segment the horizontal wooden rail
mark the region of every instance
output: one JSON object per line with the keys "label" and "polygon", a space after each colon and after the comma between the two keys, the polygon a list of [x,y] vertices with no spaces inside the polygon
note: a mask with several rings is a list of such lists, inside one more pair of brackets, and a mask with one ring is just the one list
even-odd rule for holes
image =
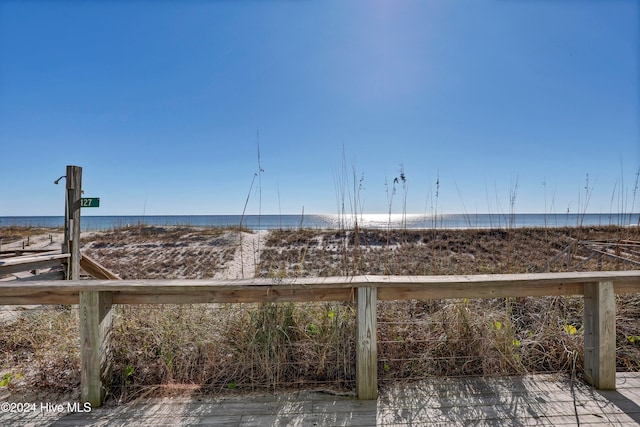
{"label": "horizontal wooden rail", "polygon": [[355,301],[357,305],[356,332],[356,388],[360,399],[377,399],[377,349],[376,304],[378,300],[518,297],[534,296],[584,295],[585,378],[598,389],[615,389],[615,293],[640,293],[640,270],[625,271],[444,276],[376,276],[370,275],[349,277],[217,280],[74,280],[62,281],[0,282],[0,305],[59,304],[79,304],[81,349],[81,398],[98,407],[103,401],[107,384],[111,382],[109,358],[112,304],[157,304],[328,301]]}
{"label": "horizontal wooden rail", "polygon": [[29,254],[39,254],[56,253],[60,253],[60,250],[48,249],[36,248],[32,249],[28,248],[23,249],[19,248],[8,250],[0,250],[0,257],[3,258],[18,256]]}
{"label": "horizontal wooden rail", "polygon": [[369,275],[344,277],[269,279],[262,278],[229,280],[119,280],[33,281],[26,283],[0,282],[0,305],[79,304],[79,292],[88,291],[112,292],[114,304],[169,304],[329,301],[351,301],[355,299],[355,290],[364,287],[377,287],[377,300],[384,300],[515,297],[568,295],[583,295],[585,283],[609,281],[614,284],[615,293],[640,293],[640,270],[625,271],[515,274],[426,276],[381,276]]}
{"label": "horizontal wooden rail", "polygon": [[69,254],[54,253],[54,254],[23,256],[0,259],[0,275],[5,274],[12,274],[17,272],[26,271],[51,267],[58,266],[67,261],[70,256]]}

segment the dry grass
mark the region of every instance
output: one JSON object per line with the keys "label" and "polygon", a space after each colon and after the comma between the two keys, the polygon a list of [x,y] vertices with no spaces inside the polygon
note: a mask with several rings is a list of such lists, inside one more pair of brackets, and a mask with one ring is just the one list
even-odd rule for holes
{"label": "dry grass", "polygon": [[[190,390],[219,393],[297,387],[352,388],[355,374],[354,323],[353,305],[346,303],[273,304],[116,307],[113,328],[114,382],[110,391],[119,399],[129,399],[150,391],[166,390],[166,386],[188,384]],[[378,302],[379,375],[382,381],[410,380],[436,375],[505,375],[532,372],[582,371],[582,298],[552,297],[507,299]],[[347,275],[352,274],[461,274],[541,271],[550,259],[574,240],[640,239],[640,230],[611,227],[552,229],[397,231],[388,237],[385,230],[344,231],[294,230],[272,232],[261,253],[259,274],[266,277]],[[210,277],[222,268],[238,244],[237,231],[183,227],[133,227],[95,234],[83,243],[86,252],[124,278]],[[43,388],[65,391],[77,385],[79,377],[79,356],[76,312],[62,309],[25,313],[17,322],[0,330],[0,346],[4,352],[0,374],[11,373],[13,390]],[[640,365],[639,297],[635,295],[618,296],[617,341],[617,362],[619,369],[638,370]],[[571,269],[588,255],[577,250],[550,266],[551,272]],[[584,263],[580,269],[627,269],[632,267],[605,258]]]}
{"label": "dry grass", "polygon": [[298,386],[314,387],[323,386],[343,387],[352,385],[354,356],[352,307],[339,304],[317,304],[297,305],[289,304],[259,304],[243,305],[235,304],[122,308],[114,325],[114,350],[115,370],[113,392],[123,398],[162,384],[197,384],[199,390],[212,392],[268,390]]}
{"label": "dry grass", "polygon": [[381,303],[379,309],[379,356],[382,379],[415,379],[430,376],[502,375],[579,370],[582,365],[582,335],[567,332],[565,325],[581,328],[581,301],[577,298],[520,298],[518,299],[416,301]]}
{"label": "dry grass", "polygon": [[148,226],[136,226],[117,229],[107,232],[94,234],[84,239],[83,252],[117,274],[124,279],[197,279],[212,278],[229,261],[234,258],[239,239],[237,230],[224,228],[163,227]]}
{"label": "dry grass", "polygon": [[4,244],[6,244],[30,237],[40,235],[47,233],[59,233],[63,232],[63,228],[50,228],[34,227],[12,226],[4,226],[0,228],[0,241]]}
{"label": "dry grass", "polygon": [[[484,300],[400,301],[379,303],[379,371],[382,379],[411,379],[434,375],[503,375],[536,372],[580,371],[583,363],[582,297],[548,297]],[[630,269],[636,266],[604,257],[587,259],[591,253],[579,245],[566,256],[549,265],[551,259],[574,241],[591,241],[640,240],[640,231],[636,228],[602,227],[566,228],[546,228],[471,230],[400,230],[388,235],[386,230],[326,231],[311,233],[307,230],[283,230],[272,233],[263,252],[260,274],[266,278],[275,271],[288,276],[323,276],[364,274],[423,275],[525,273],[542,271],[611,270]],[[637,323],[636,295],[618,296],[618,368],[636,370],[640,368],[640,338]]]}
{"label": "dry grass", "polygon": [[[260,276],[268,277],[272,271],[285,269],[288,276],[327,276],[360,274],[425,275],[521,273],[545,271],[545,264],[555,255],[575,240],[614,240],[619,239],[640,240],[640,230],[636,228],[602,227],[586,227],[582,228],[542,228],[463,230],[395,230],[388,238],[386,230],[364,229],[357,234],[352,231],[339,231],[281,230],[272,232],[262,253]],[[610,270],[621,269],[620,263],[604,258],[599,261],[595,258],[580,267],[581,270]],[[572,251],[570,264],[555,262],[548,271],[573,271],[575,265],[590,254]],[[633,268],[630,264],[622,268]]]}
{"label": "dry grass", "polygon": [[61,394],[76,390],[80,384],[79,331],[77,309],[59,307],[52,309],[37,309],[25,311],[18,319],[0,329],[0,348],[2,364],[2,375],[10,375],[7,387],[11,389],[44,389],[55,394]]}

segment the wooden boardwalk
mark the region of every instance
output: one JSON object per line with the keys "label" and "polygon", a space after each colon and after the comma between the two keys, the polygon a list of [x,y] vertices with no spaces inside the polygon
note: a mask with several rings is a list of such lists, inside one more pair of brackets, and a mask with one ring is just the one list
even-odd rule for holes
{"label": "wooden boardwalk", "polygon": [[617,373],[617,391],[598,391],[582,382],[545,375],[519,377],[450,379],[437,377],[420,383],[382,385],[378,401],[363,401],[347,396],[338,396],[316,391],[306,391],[237,397],[207,397],[199,396],[149,399],[119,406],[107,406],[86,412],[37,411],[26,414],[0,413],[0,425],[23,426],[126,426],[130,425],[153,426],[399,426],[419,425],[432,426],[472,425],[477,426],[524,426],[537,425],[560,426],[627,426],[640,425],[640,373]]}

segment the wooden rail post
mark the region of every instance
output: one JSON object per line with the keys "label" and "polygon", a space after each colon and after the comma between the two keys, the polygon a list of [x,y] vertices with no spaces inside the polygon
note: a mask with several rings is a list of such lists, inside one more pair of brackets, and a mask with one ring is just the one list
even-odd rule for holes
{"label": "wooden rail post", "polygon": [[106,394],[107,389],[111,381],[111,357],[110,350],[112,315],[111,309],[112,303],[112,292],[83,291],[79,293],[80,328],[81,352],[81,401],[90,402],[93,407],[101,406]]}
{"label": "wooden rail post", "polygon": [[584,283],[584,371],[585,380],[596,388],[603,390],[613,390],[617,387],[615,383],[616,365],[616,328],[615,324],[616,310],[613,281],[604,281],[606,282]]}
{"label": "wooden rail post", "polygon": [[377,367],[377,323],[376,319],[377,313],[377,287],[361,287],[357,289],[357,331],[356,354],[356,389],[359,400],[375,400],[378,396]]}
{"label": "wooden rail post", "polygon": [[66,171],[66,193],[64,234],[63,253],[69,253],[70,257],[67,267],[67,280],[79,280],[80,274],[80,208],[82,193],[82,168],[78,166],[67,166]]}

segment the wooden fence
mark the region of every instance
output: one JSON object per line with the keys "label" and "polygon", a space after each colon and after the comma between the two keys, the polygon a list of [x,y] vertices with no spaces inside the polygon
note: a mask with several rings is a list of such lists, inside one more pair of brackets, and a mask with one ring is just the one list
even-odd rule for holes
{"label": "wooden fence", "polygon": [[81,399],[95,406],[101,405],[110,379],[110,349],[111,309],[113,304],[171,304],[329,301],[355,301],[357,305],[356,335],[356,388],[359,399],[377,399],[377,346],[376,301],[384,300],[517,297],[567,295],[585,295],[584,319],[585,379],[598,389],[615,389],[616,348],[615,333],[615,293],[640,293],[640,270],[627,271],[451,276],[370,276],[281,279],[197,280],[84,280],[12,282],[0,282],[0,305],[65,304],[79,304],[81,352]]}

